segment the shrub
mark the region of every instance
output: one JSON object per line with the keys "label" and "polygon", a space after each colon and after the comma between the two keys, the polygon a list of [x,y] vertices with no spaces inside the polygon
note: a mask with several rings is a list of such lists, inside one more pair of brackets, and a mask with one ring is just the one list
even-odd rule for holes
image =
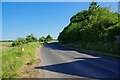
{"label": "shrub", "polygon": [[49,34],[46,38],[46,41],[49,41],[53,39]]}
{"label": "shrub", "polygon": [[37,38],[32,34],[27,36],[26,37],[26,41],[29,42],[36,42],[37,40]]}
{"label": "shrub", "polygon": [[23,38],[17,38],[12,44],[12,46],[22,45],[23,44],[27,43],[27,41]]}
{"label": "shrub", "polygon": [[40,39],[39,37],[39,42],[44,42],[45,41],[45,37],[43,35]]}

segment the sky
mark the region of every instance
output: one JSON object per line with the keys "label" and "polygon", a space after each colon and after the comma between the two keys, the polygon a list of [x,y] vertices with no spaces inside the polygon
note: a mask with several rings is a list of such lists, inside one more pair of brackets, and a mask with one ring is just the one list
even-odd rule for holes
{"label": "sky", "polygon": [[[26,35],[33,34],[38,38],[42,36],[47,36],[49,33],[53,38],[57,38],[59,34],[64,28],[65,27],[69,24],[70,20],[70,18],[78,12],[84,10],[88,9],[90,2],[3,2],[2,5],[2,39],[5,40],[14,40],[19,37],[26,37]],[[102,8],[103,6],[110,7],[111,9],[111,11],[113,11],[117,12],[118,10],[118,3],[116,2],[98,2],[98,3]]]}
{"label": "sky", "polygon": [[[92,0],[1,0],[4,2],[90,2],[94,0]],[[120,0],[95,0],[93,1],[100,2],[118,2]]]}
{"label": "sky", "polygon": [[2,3],[0,1],[0,41],[2,38]]}

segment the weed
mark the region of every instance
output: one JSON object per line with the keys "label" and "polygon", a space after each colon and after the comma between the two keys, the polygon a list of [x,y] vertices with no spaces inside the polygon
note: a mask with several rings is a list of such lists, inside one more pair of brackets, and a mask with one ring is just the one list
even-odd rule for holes
{"label": "weed", "polygon": [[31,66],[34,62],[35,63],[34,57],[35,59],[36,52],[35,52],[37,48],[41,45],[39,42],[32,42],[34,43],[30,43],[29,45],[23,45],[25,50],[24,52],[22,51],[20,46],[17,46],[13,48],[4,50],[3,52],[2,50],[2,73],[3,73],[2,77],[5,78],[13,78],[20,77],[18,75],[20,74],[17,72],[20,68],[22,65],[26,64],[27,61],[31,61],[29,63]]}
{"label": "weed", "polygon": [[35,63],[37,61],[35,59],[31,59],[27,64],[27,65],[31,65]]}

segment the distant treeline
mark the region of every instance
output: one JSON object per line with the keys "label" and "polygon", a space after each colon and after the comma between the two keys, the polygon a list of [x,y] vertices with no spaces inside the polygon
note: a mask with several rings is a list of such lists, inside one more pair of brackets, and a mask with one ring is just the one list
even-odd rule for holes
{"label": "distant treeline", "polygon": [[37,41],[41,42],[45,42],[53,40],[53,38],[49,35],[48,35],[45,37],[43,36],[38,39],[32,34],[28,35],[27,34],[26,38],[22,38],[20,37],[13,41],[12,46],[16,46],[24,44],[27,44],[31,42],[37,42]]}
{"label": "distant treeline", "polygon": [[116,41],[119,36],[120,38],[120,22],[118,22],[120,14],[116,12],[111,12],[108,8],[104,7],[100,7],[97,3],[98,2],[92,2],[90,5],[88,10],[84,10],[71,17],[69,25],[66,27],[64,29],[60,34],[58,37],[59,42],[63,43],[64,44],[74,44],[71,46],[75,46],[86,49],[102,51],[112,53],[119,54],[119,48],[120,44]]}
{"label": "distant treeline", "polygon": [[0,42],[13,42],[13,40],[1,40]]}

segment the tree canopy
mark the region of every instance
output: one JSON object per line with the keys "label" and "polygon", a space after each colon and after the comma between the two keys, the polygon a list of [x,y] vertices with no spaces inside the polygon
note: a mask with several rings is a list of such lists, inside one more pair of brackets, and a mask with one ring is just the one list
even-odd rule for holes
{"label": "tree canopy", "polygon": [[39,42],[44,42],[46,38],[43,36],[39,38]]}
{"label": "tree canopy", "polygon": [[27,41],[30,42],[36,42],[37,40],[37,39],[32,33],[31,35],[27,35],[26,38]]}
{"label": "tree canopy", "polygon": [[71,17],[69,25],[63,29],[63,30],[58,37],[59,42],[66,43],[79,41],[80,42],[90,42],[103,41],[103,43],[106,39],[106,42],[112,42],[116,40],[115,36],[120,35],[120,23],[118,23],[118,15],[119,15],[118,13],[110,12],[110,10],[109,9],[104,7],[100,7],[96,2],[92,2],[90,5],[89,9],[88,10],[84,10],[80,12],[79,12],[75,15],[74,15]]}
{"label": "tree canopy", "polygon": [[20,45],[25,44],[27,43],[25,39],[23,38],[17,38],[12,44],[12,46],[16,46]]}
{"label": "tree canopy", "polygon": [[47,41],[49,41],[53,39],[50,35],[47,35],[46,40]]}

